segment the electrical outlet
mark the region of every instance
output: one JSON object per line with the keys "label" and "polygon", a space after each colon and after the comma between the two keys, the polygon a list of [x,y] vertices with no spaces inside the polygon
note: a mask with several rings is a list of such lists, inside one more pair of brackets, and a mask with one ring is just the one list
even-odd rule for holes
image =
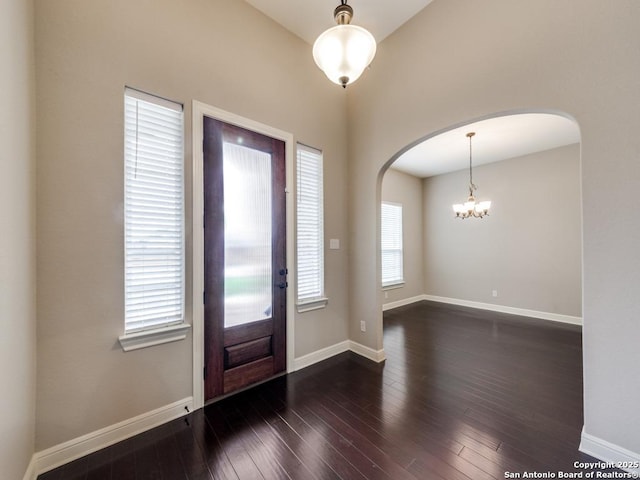
{"label": "electrical outlet", "polygon": [[498,291],[494,289],[493,291],[492,289],[492,296],[494,297],[498,297]]}
{"label": "electrical outlet", "polygon": [[361,331],[364,332],[366,331],[366,325],[365,321],[361,321],[360,324]]}

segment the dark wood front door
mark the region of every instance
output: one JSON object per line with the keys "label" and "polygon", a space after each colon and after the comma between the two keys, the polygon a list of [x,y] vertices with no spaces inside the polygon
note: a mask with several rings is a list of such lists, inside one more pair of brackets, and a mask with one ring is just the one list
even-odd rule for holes
{"label": "dark wood front door", "polygon": [[205,256],[204,275],[205,293],[205,400],[209,400],[271,377],[286,369],[286,285],[285,145],[282,141],[204,116],[204,243]]}

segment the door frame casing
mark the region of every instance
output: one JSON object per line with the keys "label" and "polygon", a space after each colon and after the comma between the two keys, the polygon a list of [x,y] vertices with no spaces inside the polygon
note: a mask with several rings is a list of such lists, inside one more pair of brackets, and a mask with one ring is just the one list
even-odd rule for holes
{"label": "door frame casing", "polygon": [[[293,187],[295,158],[293,134],[194,100],[192,104],[192,265],[192,329],[193,351],[193,394],[194,410],[204,406],[204,380],[203,375],[204,361],[204,306],[203,302],[204,280],[204,230],[203,226],[204,208],[203,175],[203,117],[207,116],[226,123],[235,125],[285,142],[286,198],[286,241],[288,280],[289,285],[295,285],[294,253],[294,214]],[[294,351],[295,300],[292,294],[288,291],[286,305],[286,335],[287,373],[294,372]]]}

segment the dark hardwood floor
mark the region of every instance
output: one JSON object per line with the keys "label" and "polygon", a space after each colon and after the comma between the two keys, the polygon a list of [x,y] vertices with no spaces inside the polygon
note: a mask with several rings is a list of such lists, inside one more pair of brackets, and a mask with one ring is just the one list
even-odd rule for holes
{"label": "dark hardwood floor", "polygon": [[583,421],[581,331],[579,327],[423,301],[384,313],[384,344],[387,361],[378,365],[352,353],[345,353],[208,406],[185,417],[105,449],[40,476],[38,480],[257,479],[390,479],[487,480],[509,478],[505,472],[585,472],[572,466],[577,461],[596,461],[577,451]]}

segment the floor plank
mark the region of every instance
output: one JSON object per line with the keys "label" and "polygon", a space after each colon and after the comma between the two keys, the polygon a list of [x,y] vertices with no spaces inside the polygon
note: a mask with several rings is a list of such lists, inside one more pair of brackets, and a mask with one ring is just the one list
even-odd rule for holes
{"label": "floor plank", "polygon": [[505,478],[505,472],[574,472],[573,461],[595,461],[577,450],[583,421],[581,328],[575,326],[431,302],[422,302],[384,312],[384,344],[387,360],[380,365],[348,352],[227,398],[179,419],[41,475],[38,480],[263,480],[367,480],[494,480]]}

